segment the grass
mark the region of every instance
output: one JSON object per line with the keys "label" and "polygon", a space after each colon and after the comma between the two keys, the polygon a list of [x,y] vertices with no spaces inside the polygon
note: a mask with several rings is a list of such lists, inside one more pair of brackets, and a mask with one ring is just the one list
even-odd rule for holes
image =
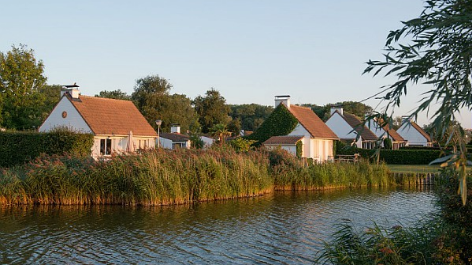
{"label": "grass", "polygon": [[432,166],[426,165],[398,165],[386,164],[389,169],[389,170],[395,173],[437,173],[441,166],[437,165],[430,165]]}
{"label": "grass", "polygon": [[[440,166],[438,165],[399,165],[387,164],[387,166],[391,172],[396,173],[436,173],[440,170]],[[467,169],[468,173],[472,173],[472,167],[468,167]]]}

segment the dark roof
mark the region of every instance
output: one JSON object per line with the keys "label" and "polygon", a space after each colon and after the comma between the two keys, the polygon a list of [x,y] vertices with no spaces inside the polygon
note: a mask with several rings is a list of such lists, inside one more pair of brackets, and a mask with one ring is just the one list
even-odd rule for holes
{"label": "dark roof", "polygon": [[182,134],[178,133],[160,133],[160,137],[171,140],[173,142],[186,142],[190,140],[190,137],[187,135]]}
{"label": "dark roof", "polygon": [[297,142],[303,138],[303,136],[274,136],[270,138],[263,143],[265,145],[296,145]]}
{"label": "dark roof", "polygon": [[73,98],[67,93],[66,96],[77,110],[95,135],[102,134],[128,135],[130,131],[137,136],[151,136],[156,137],[157,133],[146,120],[136,107],[131,101],[85,96],[81,96],[77,99]]}
{"label": "dark roof", "polygon": [[363,127],[359,126],[362,122],[361,121],[358,117],[354,115],[349,113],[343,112],[343,116],[336,110],[344,119],[357,133],[360,133],[363,140],[372,140],[374,141],[378,139],[378,138],[368,127],[364,125]]}
{"label": "dark roof", "polygon": [[321,138],[337,140],[339,139],[337,135],[313,112],[310,108],[297,106],[295,105],[290,105],[290,108],[288,109],[305,129],[310,133],[313,138]]}

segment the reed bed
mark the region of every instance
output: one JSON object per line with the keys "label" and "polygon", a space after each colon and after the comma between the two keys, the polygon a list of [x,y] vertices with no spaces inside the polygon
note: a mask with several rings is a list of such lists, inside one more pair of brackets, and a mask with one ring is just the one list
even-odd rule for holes
{"label": "reed bed", "polygon": [[94,161],[93,159],[67,156],[42,156],[24,166],[7,169],[0,169],[0,205],[27,204],[54,204],[69,205],[92,204],[157,205],[181,204],[212,200],[218,200],[262,195],[277,190],[313,190],[348,187],[377,186],[383,187],[395,184],[388,176],[388,169],[383,165],[373,165],[366,161],[354,164],[342,163],[309,164],[281,150],[269,151],[262,150],[238,153],[229,147],[215,150],[176,150],[172,151],[156,150],[139,155],[129,155],[117,156],[108,161]]}
{"label": "reed bed", "polygon": [[325,163],[319,164],[305,163],[304,161],[298,160],[292,157],[287,157],[283,154],[278,154],[276,158],[270,159],[273,163],[271,168],[274,179],[275,190],[320,190],[351,187],[355,188],[364,187],[381,187],[396,186],[397,184],[394,178],[390,175],[387,167],[383,164],[378,165],[372,164],[367,160],[363,160],[357,163]]}
{"label": "reed bed", "polygon": [[43,156],[24,166],[0,171],[0,204],[60,204],[64,205],[81,204],[116,204],[157,205],[180,204],[202,201],[261,195],[273,191],[273,182],[268,173],[268,163],[262,155],[255,152],[244,154],[238,154],[232,151],[219,152],[215,151],[193,151],[183,150],[170,152],[159,150],[136,156],[118,156],[109,161],[95,161],[85,158],[50,156]]}

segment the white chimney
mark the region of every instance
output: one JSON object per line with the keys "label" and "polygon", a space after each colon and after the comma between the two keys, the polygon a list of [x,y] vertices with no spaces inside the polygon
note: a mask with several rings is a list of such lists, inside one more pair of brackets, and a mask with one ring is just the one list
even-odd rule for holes
{"label": "white chimney", "polygon": [[343,115],[343,107],[341,106],[332,106],[330,110],[330,115],[334,115],[333,114],[336,110],[342,117]]}
{"label": "white chimney", "polygon": [[290,95],[278,95],[280,96],[275,96],[275,107],[276,107],[281,103],[285,105],[289,110],[290,106]]}
{"label": "white chimney", "polygon": [[171,133],[176,133],[180,134],[180,125],[178,124],[171,124]]}
{"label": "white chimney", "polygon": [[66,93],[67,93],[73,98],[78,99],[80,94],[79,87],[75,82],[73,85],[67,85],[62,87],[61,92],[61,98]]}

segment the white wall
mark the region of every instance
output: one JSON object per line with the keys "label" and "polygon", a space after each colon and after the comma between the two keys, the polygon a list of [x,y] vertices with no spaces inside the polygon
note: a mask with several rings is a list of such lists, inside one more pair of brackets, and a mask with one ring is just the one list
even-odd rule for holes
{"label": "white wall", "polygon": [[326,122],[326,125],[341,139],[355,139],[357,136],[357,134],[349,124],[345,121],[343,117],[341,117],[337,112],[329,118]]}
{"label": "white wall", "polygon": [[[92,133],[90,128],[79,113],[72,104],[66,97],[62,97],[59,102],[45,121],[39,128],[39,132],[47,132],[52,130],[58,127],[65,127],[69,128],[74,131],[84,133]],[[67,117],[63,118],[62,114],[65,110],[67,113]]]}
{"label": "white wall", "polygon": [[280,148],[287,151],[293,155],[296,156],[296,146],[292,145],[263,145],[270,150],[274,150],[275,149]]}
{"label": "white wall", "polygon": [[[357,131],[353,131],[353,129],[338,112],[335,112],[326,122],[325,124],[341,139],[356,139],[357,135]],[[362,148],[362,137],[358,137],[360,138],[356,141],[356,145],[358,148]]]}
{"label": "white wall", "polygon": [[404,139],[408,141],[408,145],[423,146],[428,146],[428,142],[426,138],[412,126],[406,123],[404,123],[397,131]]}
{"label": "white wall", "polygon": [[333,140],[317,139],[312,138],[309,132],[299,123],[298,123],[294,130],[288,135],[293,136],[305,136],[302,140],[303,144],[303,157],[312,158],[316,161],[322,162],[326,161],[333,156]]}

